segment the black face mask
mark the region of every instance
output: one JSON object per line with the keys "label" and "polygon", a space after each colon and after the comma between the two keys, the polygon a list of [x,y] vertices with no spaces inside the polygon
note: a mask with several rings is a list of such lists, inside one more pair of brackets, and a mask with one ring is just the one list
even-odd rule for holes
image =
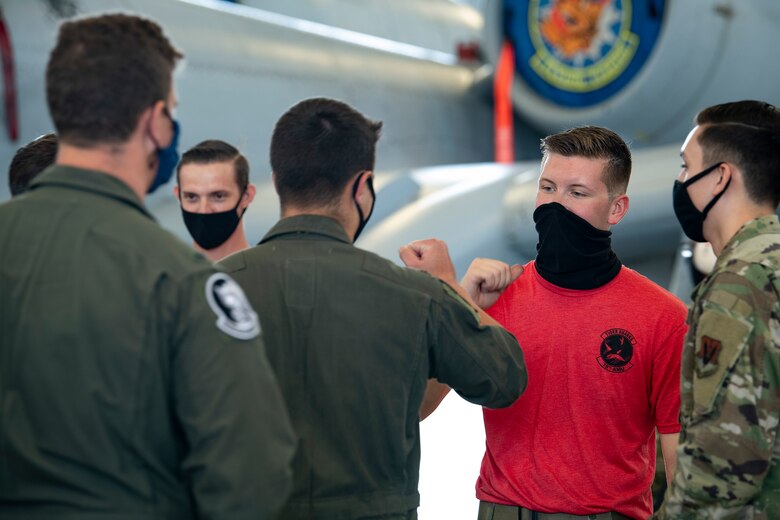
{"label": "black face mask", "polygon": [[569,289],[584,290],[597,288],[612,280],[619,273],[622,264],[611,248],[611,232],[597,229],[580,217],[571,212],[559,203],[549,203],[538,206],[533,215],[539,237],[535,266],[538,273],[547,281],[557,286]]}
{"label": "black face mask", "polygon": [[703,235],[703,225],[707,215],[714,205],[725,192],[731,182],[730,178],[722,192],[714,196],[712,200],[706,205],[703,211],[699,211],[693,203],[687,189],[690,185],[704,177],[720,166],[722,161],[711,166],[684,182],[676,180],[673,187],[673,205],[676,216],[686,236],[692,240],[699,242],[707,242]]}
{"label": "black face mask", "polygon": [[362,173],[358,177],[353,185],[352,196],[357,208],[359,219],[359,224],[354,236],[353,241],[354,243],[358,238],[371,217],[375,206],[376,197],[373,186],[373,178],[371,175],[366,182],[370,191],[372,198],[372,204],[371,209],[365,219],[362,210],[356,199],[356,195]]}
{"label": "black face mask", "polygon": [[211,250],[221,245],[228,240],[236,229],[246,209],[238,216],[237,211],[243,197],[243,193],[239,198],[239,201],[233,209],[227,211],[214,213],[197,213],[186,211],[182,206],[181,210],[185,224],[190,234],[196,243],[205,250]]}

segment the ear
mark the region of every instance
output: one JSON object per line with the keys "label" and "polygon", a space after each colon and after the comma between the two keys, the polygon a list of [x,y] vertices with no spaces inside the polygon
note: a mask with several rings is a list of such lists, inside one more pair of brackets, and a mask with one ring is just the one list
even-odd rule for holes
{"label": "ear", "polygon": [[178,199],[180,198],[179,188],[178,184],[175,184],[173,187],[173,193],[177,200]]}
{"label": "ear", "polygon": [[246,190],[242,197],[243,199],[243,203],[245,203],[245,207],[252,203],[256,194],[256,188],[254,184],[250,183],[247,186]]}
{"label": "ear", "polygon": [[368,185],[369,181],[373,176],[373,172],[370,170],[366,170],[360,173],[360,179],[358,183],[358,187],[354,197],[362,199],[370,195],[370,190]]}
{"label": "ear", "polygon": [[614,225],[620,222],[627,212],[629,208],[629,199],[626,193],[615,197],[610,206],[610,214],[608,220],[609,225]]}
{"label": "ear", "polygon": [[736,167],[730,163],[724,162],[718,167],[717,173],[719,178],[713,187],[712,194],[714,196],[724,191],[734,175],[736,174]]}
{"label": "ear", "polygon": [[[172,123],[169,117],[165,113],[167,109],[164,101],[159,100],[147,110],[149,113],[147,117],[147,127],[150,144],[155,149],[160,148],[164,148],[170,145],[171,139],[173,138]],[[142,121],[146,113],[146,111],[142,116]]]}

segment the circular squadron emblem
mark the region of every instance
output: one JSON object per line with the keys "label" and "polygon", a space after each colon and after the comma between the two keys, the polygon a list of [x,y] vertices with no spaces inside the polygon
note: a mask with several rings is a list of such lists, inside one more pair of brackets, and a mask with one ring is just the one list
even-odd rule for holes
{"label": "circular squadron emblem", "polygon": [[[518,66],[520,74],[542,96],[556,103],[568,106],[587,106],[603,101],[623,88],[641,68],[654,44],[660,29],[664,2],[645,0],[523,0],[527,5],[526,34],[512,35],[518,49]],[[515,22],[519,15],[509,18]]]}
{"label": "circular squadron emblem", "polygon": [[634,366],[630,362],[634,353],[634,347],[636,340],[631,333],[623,329],[614,328],[606,331],[601,335],[602,341],[600,345],[600,354],[596,361],[606,370],[613,373],[622,373],[627,371]]}
{"label": "circular squadron emblem", "polygon": [[258,336],[260,332],[260,326],[258,316],[252,308],[240,286],[227,274],[219,272],[211,275],[206,282],[206,295],[208,304],[217,317],[216,326],[225,333],[238,339],[251,339]]}

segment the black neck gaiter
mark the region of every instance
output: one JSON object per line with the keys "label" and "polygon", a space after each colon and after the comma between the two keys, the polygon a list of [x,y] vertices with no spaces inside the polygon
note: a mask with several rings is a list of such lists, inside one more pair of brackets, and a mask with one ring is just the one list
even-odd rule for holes
{"label": "black neck gaiter", "polygon": [[622,264],[611,248],[611,232],[597,229],[580,217],[571,212],[558,203],[549,203],[538,206],[533,215],[539,237],[535,266],[537,271],[545,280],[559,287],[578,290],[585,290],[597,288],[609,282],[619,273]]}

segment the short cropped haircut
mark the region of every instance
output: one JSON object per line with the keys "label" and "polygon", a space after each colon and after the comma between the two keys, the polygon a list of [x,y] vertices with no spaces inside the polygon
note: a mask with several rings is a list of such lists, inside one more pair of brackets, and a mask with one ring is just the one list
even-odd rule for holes
{"label": "short cropped haircut", "polygon": [[721,123],[704,125],[698,135],[698,142],[702,149],[704,164],[714,164],[720,162],[728,162],[737,166],[743,175],[747,194],[755,203],[776,208],[780,202],[780,133],[772,129],[737,123]]}
{"label": "short cropped haircut", "polygon": [[66,21],[60,27],[56,45],[50,55],[46,71],[46,88],[49,110],[60,140],[73,146],[90,147],[100,143],[124,143],[134,130],[143,111],[158,101],[167,101],[172,86],[172,73],[178,59],[184,57],[171,44],[157,24],[144,18],[122,14],[109,14]]}
{"label": "short cropped haircut", "polygon": [[58,146],[56,134],[45,134],[17,150],[9,166],[8,175],[11,194],[15,196],[26,191],[30,182],[39,174],[55,162]]}
{"label": "short cropped haircut", "polygon": [[177,167],[177,183],[180,187],[180,172],[182,167],[187,164],[209,164],[227,162],[232,162],[234,168],[235,180],[241,193],[245,192],[249,183],[250,168],[247,159],[233,146],[221,140],[206,140],[199,143],[184,153]]}
{"label": "short cropped haircut", "polygon": [[705,108],[696,115],[694,123],[699,126],[707,124],[724,123],[740,123],[760,127],[780,130],[780,109],[766,102],[754,100],[744,100],[733,102],[723,103]]}
{"label": "short cropped haircut", "polygon": [[374,169],[376,143],[379,139],[382,123],[368,119],[346,103],[326,98],[312,98],[300,102],[287,111],[277,122],[271,139],[270,158],[281,205],[292,204],[299,207],[318,207],[333,206],[349,180],[359,172]]}
{"label": "short cropped haircut", "polygon": [[603,180],[607,187],[610,198],[626,192],[632,168],[631,154],[624,140],[614,132],[606,128],[594,126],[584,126],[573,128],[541,139],[541,151],[546,159],[551,153],[567,157],[581,157],[607,160],[603,173]]}

